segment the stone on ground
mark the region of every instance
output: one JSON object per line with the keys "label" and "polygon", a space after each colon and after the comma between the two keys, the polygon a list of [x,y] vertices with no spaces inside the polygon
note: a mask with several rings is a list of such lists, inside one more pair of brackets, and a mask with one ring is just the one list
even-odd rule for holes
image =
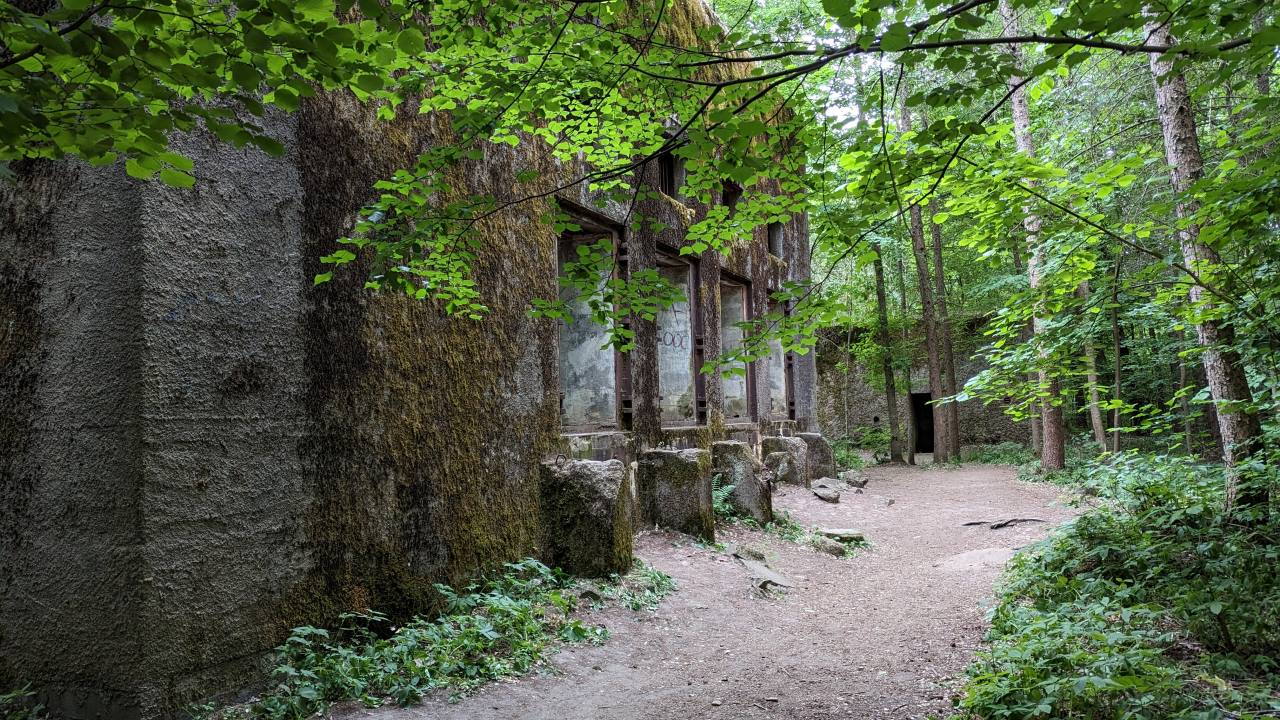
{"label": "stone on ground", "polygon": [[846,551],[846,546],[840,542],[825,536],[815,535],[812,539],[812,543],[815,549],[824,553],[839,557],[843,557]]}
{"label": "stone on ground", "polygon": [[814,486],[812,489],[813,494],[822,500],[831,503],[838,503],[840,499],[840,492],[834,488],[825,485],[821,486]]}
{"label": "stone on ground", "polygon": [[816,532],[817,535],[844,543],[859,542],[865,541],[865,536],[862,531],[850,528],[819,528]]}
{"label": "stone on ground", "polygon": [[853,470],[847,470],[839,473],[838,478],[852,488],[865,488],[867,483],[867,478],[861,475],[859,471]]}
{"label": "stone on ground", "polygon": [[775,473],[775,482],[791,484],[809,487],[810,479],[808,472],[808,450],[805,441],[797,437],[767,436],[761,439],[762,452],[766,459],[766,465],[775,453],[785,453],[787,457],[787,463],[778,463],[776,467],[771,466]]}
{"label": "stone on ground", "polygon": [[561,568],[575,575],[600,576],[627,572],[632,564],[633,534],[630,480],[623,463],[618,460],[601,461],[572,460],[563,462],[543,462],[540,474],[540,503],[545,535],[543,539],[544,559],[547,565]]}
{"label": "stone on ground", "polygon": [[701,449],[649,450],[642,453],[637,468],[637,493],[642,521],[698,537],[708,541],[714,541],[714,520],[711,491],[711,453]]}
{"label": "stone on ground", "polygon": [[809,479],[814,480],[819,478],[832,476],[836,474],[836,468],[833,448],[820,433],[798,433],[797,435],[806,445],[808,456],[807,466]]}
{"label": "stone on ground", "polygon": [[721,441],[712,443],[712,473],[720,475],[720,483],[733,486],[733,490],[727,500],[737,513],[764,524],[773,520],[771,489],[768,480],[750,445],[739,441]]}
{"label": "stone on ground", "polygon": [[794,582],[760,562],[755,560],[739,557],[740,561],[748,571],[753,580],[753,584],[762,590],[767,590],[770,586],[787,587],[794,587]]}

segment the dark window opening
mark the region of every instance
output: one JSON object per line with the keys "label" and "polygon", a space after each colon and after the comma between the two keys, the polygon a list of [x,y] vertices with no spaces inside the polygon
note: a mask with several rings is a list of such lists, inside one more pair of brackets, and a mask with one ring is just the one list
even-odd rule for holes
{"label": "dark window opening", "polygon": [[682,159],[670,152],[665,152],[658,156],[659,184],[659,190],[671,198],[679,199],[679,191],[685,180],[685,171]]}
{"label": "dark window opening", "polygon": [[877,424],[881,421],[879,416],[873,416],[873,424]]}
{"label": "dark window opening", "polygon": [[910,399],[915,437],[915,452],[922,453],[932,453],[934,449],[933,407],[930,403],[932,398],[930,393],[910,393]]}
{"label": "dark window opening", "polygon": [[783,247],[784,231],[782,223],[773,222],[768,224],[767,228],[768,246],[768,252],[772,255],[779,257],[783,257]]}
{"label": "dark window opening", "polygon": [[742,187],[735,182],[725,181],[722,187],[722,200],[721,204],[728,208],[731,214],[735,210],[743,194]]}

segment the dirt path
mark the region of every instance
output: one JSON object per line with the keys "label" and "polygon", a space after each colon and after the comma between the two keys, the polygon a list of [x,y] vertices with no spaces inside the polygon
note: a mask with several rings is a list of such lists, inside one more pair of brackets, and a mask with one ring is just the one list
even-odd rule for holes
{"label": "dirt path", "polygon": [[[382,720],[469,720],[518,718],[522,720],[669,720],[751,718],[885,720],[947,715],[955,683],[984,633],[983,608],[1004,559],[1014,549],[1040,537],[1073,513],[1056,501],[1056,487],[1017,483],[1010,468],[970,465],[960,469],[878,467],[865,471],[871,481],[863,494],[846,491],[838,504],[826,504],[802,488],[787,488],[775,495],[775,507],[787,510],[803,525],[862,528],[874,547],[853,559],[836,558],[756,532],[734,527],[719,534],[722,542],[749,542],[769,548],[774,566],[798,582],[795,589],[763,599],[752,588],[742,565],[723,552],[700,548],[676,534],[645,534],[638,540],[637,555],[676,578],[680,587],[655,614],[612,608],[590,618],[609,627],[613,635],[604,646],[567,648],[552,659],[556,671],[491,686],[455,705],[439,699],[411,709],[345,710],[344,717],[378,716]],[[1041,518],[1049,522],[1017,525],[997,530],[962,523],[1014,517]]]}

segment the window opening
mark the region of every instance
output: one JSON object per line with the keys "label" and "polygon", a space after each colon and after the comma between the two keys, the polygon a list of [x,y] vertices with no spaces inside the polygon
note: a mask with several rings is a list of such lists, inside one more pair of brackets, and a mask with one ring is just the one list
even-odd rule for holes
{"label": "window opening", "polygon": [[768,224],[767,228],[768,246],[768,251],[771,255],[781,258],[783,254],[784,227],[782,223],[774,222]]}
{"label": "window opening", "polygon": [[[618,402],[617,383],[619,367],[617,353],[608,345],[606,328],[591,320],[587,296],[579,294],[575,288],[560,286],[560,298],[566,305],[571,322],[559,321],[558,336],[561,423],[567,429],[585,431],[618,428]],[[579,258],[579,248],[607,240],[617,245],[615,234],[608,232],[572,232],[561,235],[558,251],[558,272],[563,277],[566,264]],[[611,267],[600,274],[601,286],[612,277],[614,271]]]}
{"label": "window opening", "polygon": [[[722,351],[727,352],[741,348],[743,344],[744,332],[740,324],[751,319],[749,286],[745,283],[725,280],[720,283],[720,314]],[[754,416],[753,387],[751,380],[751,364],[743,362],[736,365],[737,374],[722,378],[724,413],[728,420],[748,420]]]}
{"label": "window opening", "polygon": [[704,401],[699,396],[699,379],[695,362],[701,339],[696,320],[696,277],[695,266],[689,260],[659,252],[658,259],[658,271],[685,298],[658,312],[657,318],[657,356],[659,372],[659,401],[661,422],[665,424],[693,424],[702,419]]}

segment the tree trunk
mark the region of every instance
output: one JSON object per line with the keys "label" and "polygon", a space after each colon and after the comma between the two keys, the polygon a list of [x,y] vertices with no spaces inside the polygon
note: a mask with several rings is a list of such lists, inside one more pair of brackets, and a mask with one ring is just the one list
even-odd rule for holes
{"label": "tree trunk", "polygon": [[[1204,349],[1202,357],[1211,394],[1217,407],[1218,420],[1224,446],[1224,460],[1229,468],[1239,464],[1257,450],[1260,444],[1261,426],[1252,406],[1252,395],[1239,357],[1234,349],[1235,339],[1232,326],[1210,318],[1196,325],[1198,341]],[[1178,218],[1187,219],[1198,211],[1198,203],[1185,195],[1193,184],[1203,176],[1204,163],[1185,77],[1174,70],[1172,62],[1161,59],[1160,54],[1150,54],[1150,69],[1155,82],[1157,107],[1174,189],[1181,197],[1176,207]],[[1210,266],[1221,265],[1221,259],[1215,250],[1200,241],[1198,226],[1190,225],[1178,232],[1183,256],[1187,266],[1203,273]],[[1228,472],[1227,503],[1255,504],[1266,500],[1265,493],[1253,492],[1237,496],[1238,473]],[[1150,43],[1172,45],[1174,40],[1166,24],[1151,22],[1147,27]],[[1190,287],[1189,295],[1192,305],[1201,307],[1214,303],[1202,286],[1195,284]]]}
{"label": "tree trunk", "polygon": [[1113,400],[1116,404],[1112,418],[1112,439],[1111,452],[1116,453],[1120,452],[1121,430],[1121,411],[1120,407],[1122,372],[1122,335],[1118,318],[1118,296],[1120,273],[1123,256],[1123,247],[1119,247],[1117,251],[1112,281],[1110,318],[1111,326],[1113,361]]}
{"label": "tree trunk", "polygon": [[[1059,470],[1065,468],[1065,432],[1058,380],[1041,368],[1038,379],[1044,399],[1041,405],[1041,466],[1044,471]],[[1016,143],[1019,151],[1032,158],[1035,154],[1035,145],[1031,134],[1029,105],[1024,87],[1019,87],[1022,78],[1015,74],[1008,81],[1012,91],[1011,101]],[[1029,280],[1033,290],[1040,286],[1042,269],[1044,264],[1043,249],[1038,237],[1041,224],[1040,219],[1028,205],[1024,222],[1028,245],[1031,251],[1027,266]],[[1020,31],[1015,13],[1008,0],[1001,0],[1000,7],[1006,34],[1017,35]],[[1032,322],[1035,334],[1043,333],[1043,321],[1038,307]],[[1017,46],[1010,46],[1016,68],[1020,66],[1020,52]]]}
{"label": "tree trunk", "polygon": [[[914,415],[909,400],[909,395],[912,387],[910,362],[904,372],[903,385],[908,395],[908,401],[905,406],[906,444],[906,464],[915,466],[915,452],[916,444]],[[899,299],[900,315],[904,318],[908,317],[905,274],[905,268],[901,255],[899,253],[896,264],[896,281]],[[904,322],[903,335],[904,345],[909,347],[909,331]]]}
{"label": "tree trunk", "polygon": [[[933,257],[935,305],[937,316],[938,338],[940,342],[940,371],[944,391],[947,396],[955,396],[958,391],[944,271],[942,248],[943,240],[940,226],[931,220],[937,212],[937,200],[931,200],[929,210]],[[948,453],[951,458],[960,458],[960,434],[958,404],[953,401],[944,404],[938,409],[947,414],[948,441]]]}
{"label": "tree trunk", "polygon": [[877,335],[883,358],[882,364],[885,386],[885,392],[890,438],[890,462],[903,462],[903,440],[901,436],[897,403],[896,381],[893,367],[892,358],[883,262],[881,256],[881,247],[877,243],[876,254],[873,264],[876,292],[878,323]]}
{"label": "tree trunk", "polygon": [[[940,369],[940,350],[930,271],[925,243],[922,213],[920,205],[912,205],[909,209],[909,228],[916,269],[918,289],[921,301],[921,316],[925,331],[930,393],[933,401],[943,397],[944,391]],[[934,440],[933,445],[933,462],[940,463],[948,460],[949,432],[945,413],[936,408],[933,417]],[[901,110],[901,129],[905,132],[911,132],[911,114],[904,101]]]}
{"label": "tree trunk", "polygon": [[[1100,404],[1096,352],[1092,338],[1085,340],[1084,351],[1087,379],[1088,405],[1090,420],[1094,438],[1103,452],[1107,449],[1105,424],[1103,420]],[[1077,289],[1078,296],[1083,300],[1087,300],[1090,293],[1089,283],[1085,280]]]}
{"label": "tree trunk", "polygon": [[[1038,410],[1033,407],[1031,416],[1028,420],[1030,437],[1030,448],[1034,457],[1040,458],[1042,446],[1041,439],[1041,428]],[[1021,257],[1022,249],[1011,233],[1011,239],[1010,248],[1013,267],[1016,274],[1020,275],[1025,272]],[[1031,323],[1027,323],[1019,332],[1019,339],[1020,343],[1026,343],[1029,339],[1033,330]],[[1033,373],[1028,375],[1028,382],[1037,382],[1037,376]]]}

